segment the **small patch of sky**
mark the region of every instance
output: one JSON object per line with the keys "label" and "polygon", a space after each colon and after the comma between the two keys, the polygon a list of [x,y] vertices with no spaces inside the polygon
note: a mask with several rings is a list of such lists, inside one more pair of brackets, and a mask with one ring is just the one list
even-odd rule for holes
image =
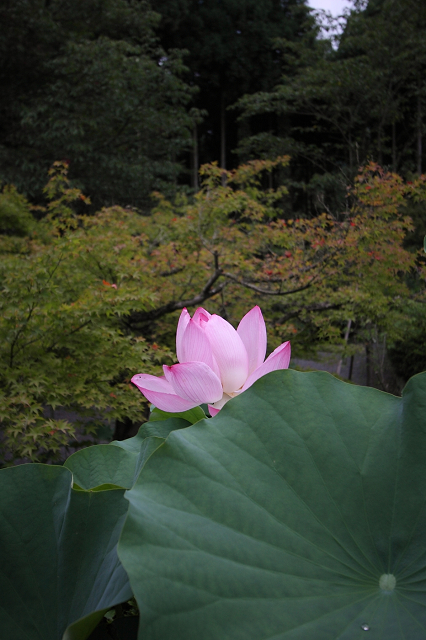
{"label": "small patch of sky", "polygon": [[307,0],[308,6],[313,9],[321,26],[320,37],[324,39],[330,39],[334,48],[338,48],[339,39],[345,24],[346,16],[350,13],[350,9],[361,8],[366,4],[366,0]]}
{"label": "small patch of sky", "polygon": [[308,0],[308,5],[312,8],[316,10],[323,10],[327,12],[330,12],[333,16],[337,16],[344,13],[344,10],[349,7],[347,6],[354,3],[349,0]]}

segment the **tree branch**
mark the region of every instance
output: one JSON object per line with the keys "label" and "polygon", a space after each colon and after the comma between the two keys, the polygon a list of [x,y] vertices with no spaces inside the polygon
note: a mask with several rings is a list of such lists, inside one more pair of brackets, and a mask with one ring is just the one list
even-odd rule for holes
{"label": "tree branch", "polygon": [[9,362],[9,367],[12,368],[13,366],[14,357],[16,356],[15,347],[17,343],[18,339],[25,329],[31,319],[34,310],[36,305],[34,300],[32,306],[31,306],[27,317],[21,326],[18,330],[11,344]]}
{"label": "tree branch", "polygon": [[185,269],[185,267],[177,267],[168,271],[164,271],[159,273],[160,276],[163,277],[168,277],[176,274],[179,273]]}
{"label": "tree branch", "polygon": [[213,284],[223,275],[222,269],[216,269],[205,285],[200,293],[192,298],[184,300],[172,301],[155,309],[143,312],[139,311],[130,313],[124,320],[127,324],[137,324],[155,320],[167,314],[177,310],[201,304],[206,300],[213,297],[222,291],[228,283],[226,281],[220,284],[216,287],[212,288]]}
{"label": "tree branch", "polygon": [[325,303],[321,303],[319,304],[310,306],[297,309],[291,311],[274,322],[274,325],[278,325],[283,324],[289,320],[293,318],[298,316],[302,311],[307,312],[320,312],[337,309],[341,308],[345,303],[337,303],[333,304]]}
{"label": "tree branch", "polygon": [[[68,333],[63,334],[63,336],[61,336],[62,340],[64,337],[68,337],[76,333],[92,322],[92,320],[90,319],[88,320],[72,330]],[[57,342],[47,348],[47,352],[52,352],[55,348],[57,344]]]}
{"label": "tree branch", "polygon": [[[33,339],[28,341],[22,345],[20,347],[16,352],[15,355],[24,349],[28,346],[34,343],[44,339],[44,338],[48,333],[52,332],[51,327]],[[65,338],[79,331],[93,321],[90,319],[68,333],[61,335],[61,339]],[[46,348],[46,352],[49,353],[53,351],[56,346],[57,342],[52,345]]]}
{"label": "tree branch", "polygon": [[245,281],[239,279],[235,276],[227,272],[222,275],[234,281],[244,287],[248,288],[257,292],[263,294],[271,296],[281,296],[288,295],[302,291],[308,288],[314,283],[315,277],[311,279],[308,283],[299,287],[289,290],[283,291],[279,290],[273,291],[255,286],[255,285]]}

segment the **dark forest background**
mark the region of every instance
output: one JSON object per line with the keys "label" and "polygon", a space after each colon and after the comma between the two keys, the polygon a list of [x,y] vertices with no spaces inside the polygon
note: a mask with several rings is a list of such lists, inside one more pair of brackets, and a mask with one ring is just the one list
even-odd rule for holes
{"label": "dark forest background", "polygon": [[146,210],[153,188],[170,193],[179,188],[198,189],[198,167],[213,160],[228,170],[251,158],[271,158],[288,153],[293,160],[285,173],[277,171],[270,180],[285,182],[290,188],[292,210],[309,217],[324,207],[335,208],[342,205],[346,188],[361,165],[372,160],[405,176],[423,172],[424,152],[422,144],[426,103],[426,5],[413,0],[356,0],[340,22],[341,32],[320,30],[319,21],[303,0],[100,0],[2,0],[0,11],[0,181],[14,184],[33,201],[41,200],[47,171],[54,161],[66,160],[73,182],[92,196],[94,205],[126,204]]}

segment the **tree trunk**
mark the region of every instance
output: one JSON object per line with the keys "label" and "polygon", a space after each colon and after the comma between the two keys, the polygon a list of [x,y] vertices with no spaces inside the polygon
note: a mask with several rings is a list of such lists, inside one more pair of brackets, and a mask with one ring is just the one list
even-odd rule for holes
{"label": "tree trunk", "polygon": [[396,125],[394,121],[392,124],[392,171],[396,173]]}
{"label": "tree trunk", "polygon": [[221,96],[221,101],[220,124],[220,167],[226,170],[226,132],[225,109],[225,104],[223,94]]}
{"label": "tree trunk", "polygon": [[[220,117],[220,167],[226,171],[226,130],[225,107],[225,103],[223,93],[221,94]],[[225,186],[226,184],[226,176],[224,172],[222,175],[222,185]]]}
{"label": "tree trunk", "polygon": [[351,382],[352,378],[353,372],[354,359],[354,355],[352,354],[350,358],[350,364],[348,378]]}
{"label": "tree trunk", "polygon": [[382,127],[380,124],[378,132],[378,164],[381,165],[382,165]]}
{"label": "tree trunk", "polygon": [[192,186],[194,191],[198,191],[199,186],[198,179],[199,160],[198,155],[198,137],[197,126],[198,125],[194,124],[193,131],[193,156],[192,179]]}
{"label": "tree trunk", "polygon": [[371,384],[371,347],[369,343],[366,343],[365,347],[366,357],[366,385],[368,388]]}
{"label": "tree trunk", "polygon": [[349,135],[349,145],[348,143],[349,151],[349,166],[350,174],[352,177],[353,171],[353,158],[352,139],[350,132]]}
{"label": "tree trunk", "polygon": [[421,100],[420,89],[419,91],[417,101],[417,172],[420,176],[422,172],[422,115]]}
{"label": "tree trunk", "polygon": [[[345,348],[348,342],[352,321],[350,318],[347,323],[347,325],[344,338],[345,346]],[[343,358],[340,358],[337,367],[336,373],[339,377],[341,374],[341,369],[343,361]]]}
{"label": "tree trunk", "polygon": [[133,423],[129,418],[125,418],[122,420],[115,420],[115,428],[113,436],[113,440],[121,441],[127,439],[136,435],[139,429],[140,425],[139,423]]}

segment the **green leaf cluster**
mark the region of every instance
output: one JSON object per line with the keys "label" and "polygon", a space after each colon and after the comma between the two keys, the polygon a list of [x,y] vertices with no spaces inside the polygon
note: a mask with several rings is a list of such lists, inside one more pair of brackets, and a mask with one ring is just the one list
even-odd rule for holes
{"label": "green leaf cluster", "polygon": [[15,187],[10,185],[4,187],[0,195],[0,234],[20,237],[30,235],[34,228],[34,220],[30,210],[29,204],[25,197],[17,191]]}
{"label": "green leaf cluster", "polygon": [[105,614],[110,625],[119,604],[135,596],[139,611],[139,638],[231,640],[269,638],[319,640],[358,640],[367,630],[372,640],[422,640],[426,631],[425,494],[426,490],[424,413],[426,406],[426,373],[413,377],[400,398],[372,389],[348,385],[323,372],[302,373],[289,370],[269,373],[243,394],[229,402],[216,417],[191,424],[180,417],[146,423],[163,426],[163,438],[142,433],[126,441],[90,447],[71,456],[64,467],[34,464],[0,471],[0,567],[1,602],[0,631],[6,637],[33,640],[86,640]]}
{"label": "green leaf cluster", "polygon": [[[57,460],[63,448],[73,442],[77,425],[53,417],[52,410],[61,405],[76,410],[84,424],[85,433],[95,433],[100,425],[126,419],[138,424],[144,420],[144,408],[139,394],[130,383],[131,376],[142,368],[157,372],[160,362],[169,354],[163,349],[152,350],[145,339],[133,335],[127,328],[124,320],[130,309],[148,307],[152,300],[152,292],[146,288],[139,272],[131,268],[132,258],[137,250],[137,241],[133,235],[139,217],[122,209],[114,209],[94,217],[77,216],[71,203],[85,198],[75,188],[64,189],[66,180],[60,166],[55,168],[47,191],[51,199],[46,217],[37,223],[13,190],[7,191],[1,203],[11,194],[17,201],[32,221],[31,235],[23,238],[6,235],[0,236],[0,290],[0,344],[0,421],[3,433],[3,463],[19,458],[34,460]],[[15,230],[21,219],[14,214],[13,222]]]}
{"label": "green leaf cluster", "polygon": [[[171,363],[175,334],[175,312],[209,303],[210,311],[224,312],[233,323],[257,303],[261,305],[268,324],[273,348],[290,337],[296,352],[311,349],[322,343],[343,345],[342,328],[352,323],[352,342],[370,340],[375,331],[387,332],[389,342],[402,339],[405,319],[412,295],[406,279],[416,279],[418,304],[424,297],[424,274],[415,255],[404,248],[404,241],[413,224],[404,209],[408,200],[423,202],[425,181],[421,178],[405,185],[401,178],[371,163],[358,175],[355,188],[349,192],[354,205],[339,216],[324,214],[313,219],[284,220],[281,213],[286,189],[262,189],[262,177],[288,162],[286,157],[271,161],[257,160],[225,173],[216,164],[202,167],[203,186],[193,199],[181,196],[171,201],[159,194],[151,216],[141,216],[130,208],[110,207],[88,216],[81,212],[88,200],[68,179],[66,163],[54,163],[46,189],[47,207],[35,210],[39,217],[28,236],[0,235],[1,267],[0,419],[5,433],[5,463],[19,457],[34,460],[59,459],[75,428],[54,416],[50,410],[60,406],[71,407],[85,420],[84,433],[92,433],[104,422],[141,424],[145,418],[138,391],[129,384],[135,372],[161,373],[160,364]],[[19,195],[21,206],[30,215],[29,205]]]}

